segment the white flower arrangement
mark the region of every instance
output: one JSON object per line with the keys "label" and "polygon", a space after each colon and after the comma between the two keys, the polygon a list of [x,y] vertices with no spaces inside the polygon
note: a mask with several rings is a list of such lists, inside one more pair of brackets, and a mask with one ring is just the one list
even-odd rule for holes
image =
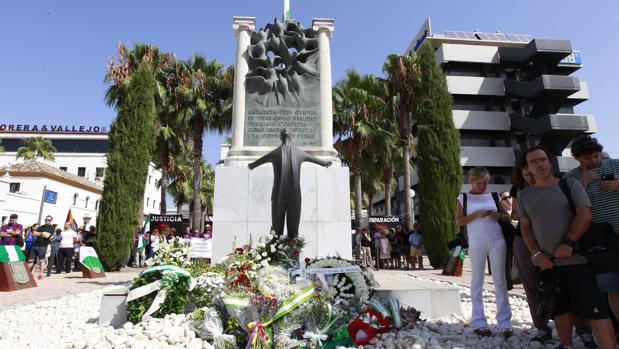
{"label": "white flower arrangement", "polygon": [[[343,304],[348,305],[352,301],[358,304],[361,304],[370,298],[372,283],[362,272],[352,272],[348,273],[333,274],[325,278],[328,284],[328,289],[330,289],[329,296],[331,296]],[[356,266],[353,262],[333,257],[315,261],[308,265],[308,268],[344,268]]]}
{"label": "white flower arrangement", "polygon": [[148,267],[163,264],[170,264],[185,268],[191,266],[191,261],[192,247],[189,245],[185,245],[180,238],[174,238],[168,242],[161,245],[157,251],[154,257],[146,261]]}

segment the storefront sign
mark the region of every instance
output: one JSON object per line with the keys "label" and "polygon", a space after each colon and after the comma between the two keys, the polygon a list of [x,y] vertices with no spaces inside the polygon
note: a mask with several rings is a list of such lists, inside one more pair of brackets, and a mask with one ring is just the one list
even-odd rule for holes
{"label": "storefront sign", "polygon": [[41,125],[19,124],[0,124],[0,132],[37,133],[98,133],[107,134],[107,127],[103,126],[65,125]]}
{"label": "storefront sign", "polygon": [[562,60],[560,61],[559,66],[566,65],[574,66],[578,66],[582,65],[582,62],[581,55],[580,51],[573,51],[572,53]]}

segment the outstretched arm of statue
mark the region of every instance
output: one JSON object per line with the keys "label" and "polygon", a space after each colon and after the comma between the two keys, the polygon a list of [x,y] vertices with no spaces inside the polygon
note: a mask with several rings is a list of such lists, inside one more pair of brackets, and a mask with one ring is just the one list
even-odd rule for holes
{"label": "outstretched arm of statue", "polygon": [[306,156],[305,161],[314,163],[324,167],[330,167],[332,163],[330,162],[332,161],[327,161],[323,160],[311,155],[306,153]]}
{"label": "outstretched arm of statue", "polygon": [[248,163],[248,168],[251,170],[266,163],[271,162],[271,158],[272,152],[270,152],[266,154],[253,162],[249,164]]}

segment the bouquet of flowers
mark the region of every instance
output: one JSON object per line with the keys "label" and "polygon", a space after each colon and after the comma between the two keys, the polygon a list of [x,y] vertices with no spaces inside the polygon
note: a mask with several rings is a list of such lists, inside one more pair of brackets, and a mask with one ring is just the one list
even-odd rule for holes
{"label": "bouquet of flowers", "polygon": [[223,320],[216,309],[212,308],[200,308],[195,310],[192,314],[189,314],[187,318],[189,321],[191,327],[198,336],[204,339],[212,340],[213,344],[216,349],[232,349],[236,348],[236,339],[234,335],[224,334]]}
{"label": "bouquet of flowers", "polygon": [[290,238],[282,235],[278,237],[273,231],[271,233],[261,238],[257,247],[253,253],[253,256],[257,264],[258,264],[262,267],[266,267],[270,264],[276,265],[280,265],[287,269],[298,266],[298,260],[301,250],[305,246],[305,242],[303,238]]}
{"label": "bouquet of flowers", "polygon": [[147,266],[155,266],[165,264],[175,265],[184,268],[191,266],[191,259],[192,247],[183,243],[182,239],[175,237],[169,241],[161,245],[154,257],[146,261]]}
{"label": "bouquet of flowers", "polygon": [[249,336],[249,344],[251,344],[251,348],[270,348],[272,343],[273,333],[272,329],[268,325],[272,322],[274,317],[280,306],[280,302],[277,298],[267,295],[258,294],[251,297],[249,301],[249,311],[254,321],[249,324],[250,335]]}
{"label": "bouquet of flowers", "polygon": [[217,273],[208,272],[199,276],[196,280],[196,285],[191,294],[191,298],[196,307],[207,307],[213,305],[214,299],[222,294],[225,286],[225,280],[223,276]]}
{"label": "bouquet of flowers", "polygon": [[228,256],[225,264],[228,268],[225,279],[228,286],[226,290],[228,294],[233,293],[244,293],[253,291],[257,288],[256,281],[256,270],[257,266],[250,254],[251,249],[249,245],[244,247],[236,248],[232,254]]}

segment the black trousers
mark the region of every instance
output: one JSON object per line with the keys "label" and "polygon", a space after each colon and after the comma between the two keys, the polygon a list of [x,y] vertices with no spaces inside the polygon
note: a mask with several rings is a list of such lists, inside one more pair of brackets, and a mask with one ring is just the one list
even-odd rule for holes
{"label": "black trousers", "polygon": [[59,249],[57,248],[53,248],[52,247],[50,256],[48,260],[47,269],[47,276],[49,277],[51,274],[52,265],[55,267],[57,272],[61,271],[60,270],[58,258],[59,256]]}
{"label": "black trousers", "polygon": [[74,247],[69,247],[71,248],[60,248],[59,251],[59,261],[58,265],[57,272],[60,273],[64,267],[65,272],[71,272],[71,264],[74,252]]}

